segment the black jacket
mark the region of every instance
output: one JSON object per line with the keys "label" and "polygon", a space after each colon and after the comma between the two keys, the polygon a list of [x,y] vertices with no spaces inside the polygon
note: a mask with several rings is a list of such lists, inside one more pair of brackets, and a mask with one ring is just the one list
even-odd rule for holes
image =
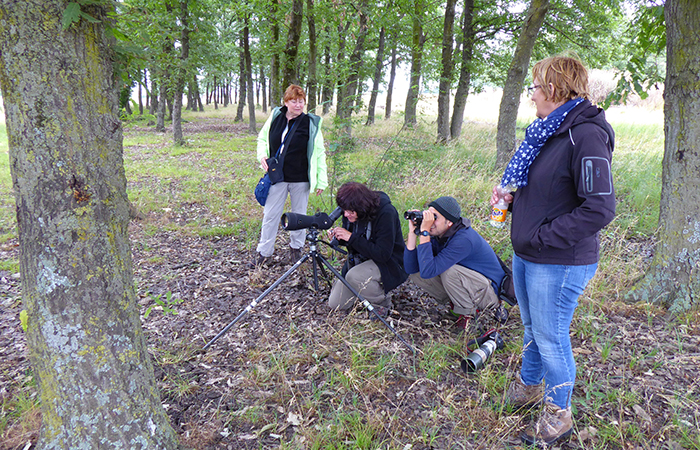
{"label": "black jacket", "polygon": [[605,118],[604,111],[585,100],[573,109],[553,136],[544,144],[529,170],[528,185],[516,191],[512,207],[512,221],[511,238],[514,250],[519,257],[532,262],[547,264],[586,265],[596,263],[599,257],[599,245],[598,232],[613,219],[615,212],[615,199],[610,165],[614,143],[614,131]]}
{"label": "black jacket", "polygon": [[[385,293],[387,293],[404,282],[408,276],[403,267],[403,255],[405,246],[398,212],[392,204],[387,194],[379,191],[380,199],[379,209],[376,215],[371,221],[371,227],[369,239],[367,239],[367,229],[369,221],[358,221],[352,224],[343,216],[342,227],[353,232],[348,242],[341,241],[341,244],[346,245],[351,256],[360,256],[362,261],[370,259],[376,263],[380,271],[382,283]],[[347,272],[347,263],[343,272]]]}

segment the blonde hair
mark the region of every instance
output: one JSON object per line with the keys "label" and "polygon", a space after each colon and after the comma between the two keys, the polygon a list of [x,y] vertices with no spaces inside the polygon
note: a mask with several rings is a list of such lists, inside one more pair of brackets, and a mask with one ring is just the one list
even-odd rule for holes
{"label": "blonde hair", "polygon": [[302,98],[306,103],[306,95],[304,90],[299,85],[291,84],[285,91],[283,98],[283,102],[285,103],[291,100]]}
{"label": "blonde hair", "polygon": [[[554,56],[542,60],[536,63],[532,69],[533,83],[539,85],[545,95],[546,100],[556,103],[564,102],[579,97],[590,100],[590,95],[588,85],[588,75],[587,70],[583,64],[578,58],[565,56]],[[553,89],[549,86],[552,85]]]}

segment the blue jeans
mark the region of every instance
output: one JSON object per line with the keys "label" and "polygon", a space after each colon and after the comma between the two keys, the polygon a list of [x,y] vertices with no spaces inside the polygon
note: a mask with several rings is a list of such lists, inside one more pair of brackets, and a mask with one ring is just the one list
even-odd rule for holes
{"label": "blue jeans", "polygon": [[524,385],[536,385],[545,380],[545,401],[551,402],[564,409],[571,405],[571,397],[576,375],[576,367],[569,335],[574,312],[578,304],[578,298],[597,269],[597,263],[584,266],[539,264],[527,261],[514,254],[513,261],[513,279],[521,317],[524,327],[523,350],[521,376]]}

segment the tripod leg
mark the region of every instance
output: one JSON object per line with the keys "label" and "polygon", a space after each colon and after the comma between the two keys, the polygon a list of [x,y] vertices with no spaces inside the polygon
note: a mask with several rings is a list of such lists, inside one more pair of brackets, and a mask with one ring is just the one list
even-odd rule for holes
{"label": "tripod leg", "polygon": [[312,256],[311,257],[312,261],[313,275],[314,289],[317,294],[319,290],[318,287],[318,267],[317,256],[316,258],[317,253],[314,251],[311,252]]}
{"label": "tripod leg", "polygon": [[317,254],[317,258],[355,295],[370,312],[374,313],[377,318],[401,340],[411,352],[415,354],[415,350],[382,316],[378,314],[372,304],[359,294],[359,292],[352,286],[349,283],[321,254]]}
{"label": "tripod leg", "polygon": [[[322,278],[327,282],[329,289],[332,289],[332,285],[331,281],[330,281],[327,273],[325,270],[324,265],[319,262],[319,266],[321,273]],[[317,258],[318,258],[318,254],[316,254],[312,257]]]}
{"label": "tripod leg", "polygon": [[208,348],[221,337],[235,324],[266,297],[266,296],[280,284],[289,276],[307,259],[311,257],[311,253],[307,253],[300,258],[292,267],[279,278],[257,298],[253,301],[230,323],[225,327],[210,341],[203,347],[203,351]]}

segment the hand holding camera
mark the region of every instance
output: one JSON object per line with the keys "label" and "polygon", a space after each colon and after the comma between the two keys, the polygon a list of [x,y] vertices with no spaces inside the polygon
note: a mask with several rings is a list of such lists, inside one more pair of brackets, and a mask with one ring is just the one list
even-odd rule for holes
{"label": "hand holding camera", "polygon": [[434,221],[437,219],[437,215],[428,210],[423,211],[413,210],[408,210],[410,211],[405,211],[404,216],[405,219],[409,220],[409,232],[418,235],[422,229],[423,230],[429,231]]}

